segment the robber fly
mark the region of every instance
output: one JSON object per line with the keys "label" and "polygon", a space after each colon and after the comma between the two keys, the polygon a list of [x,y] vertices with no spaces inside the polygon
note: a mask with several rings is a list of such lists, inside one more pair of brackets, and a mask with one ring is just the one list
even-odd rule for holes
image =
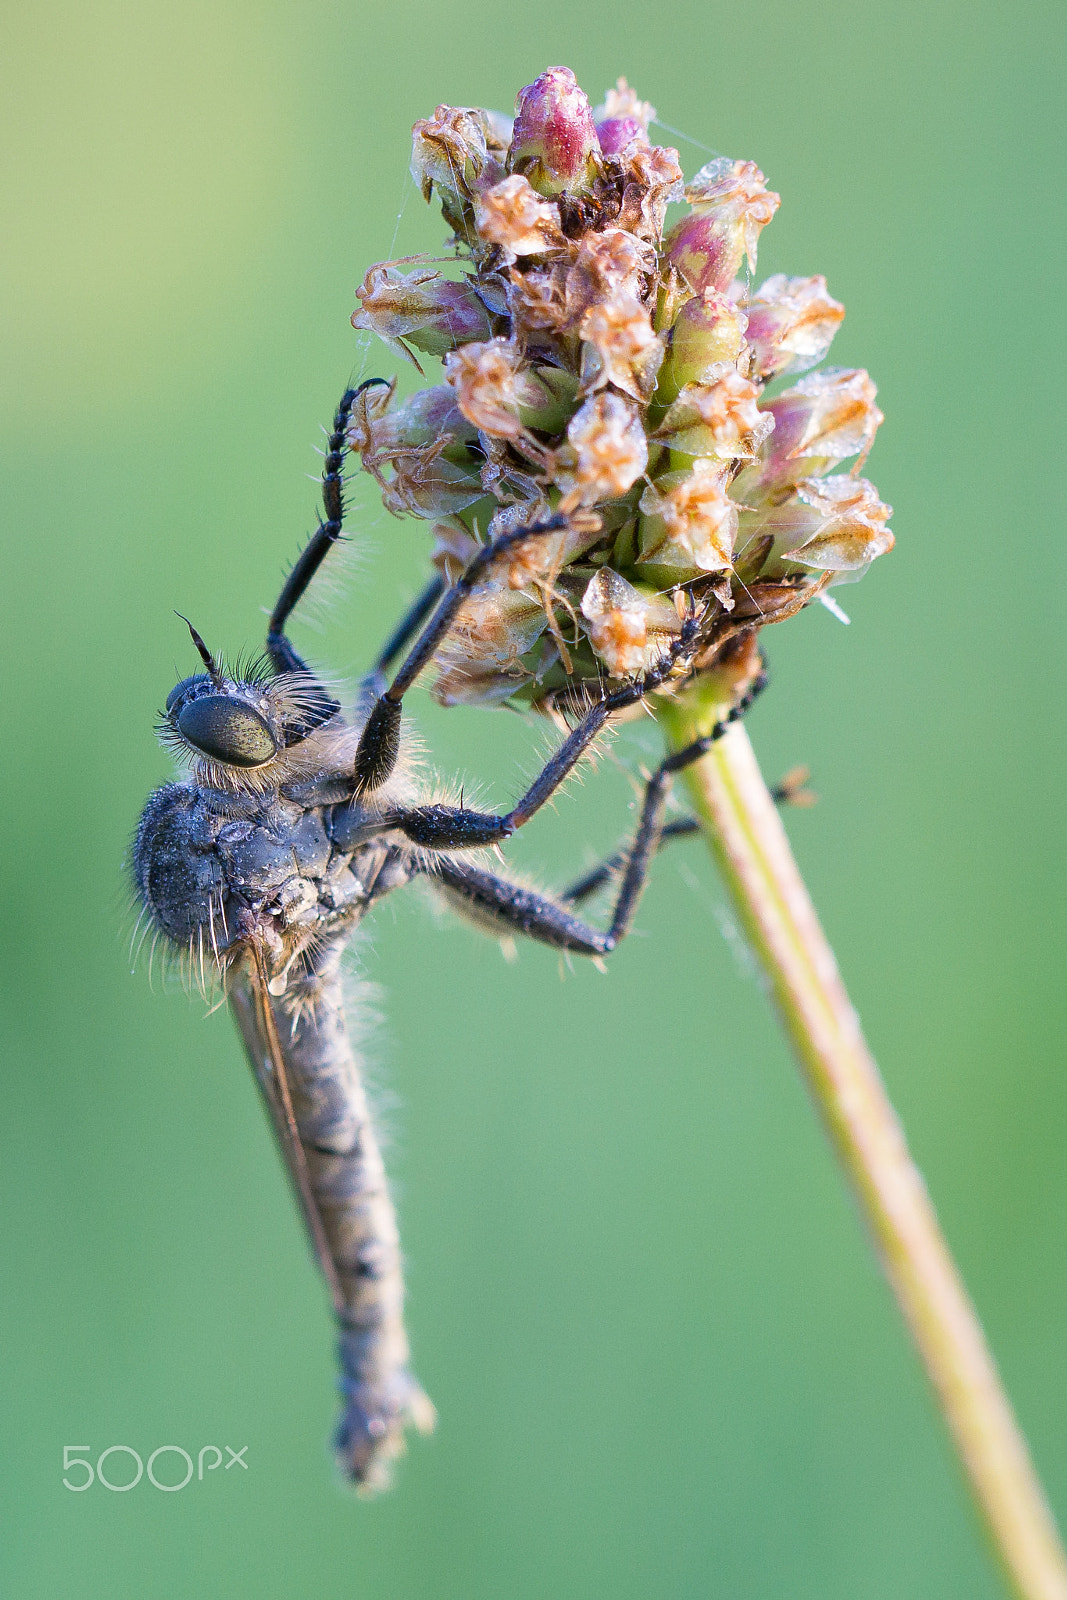
{"label": "robber fly", "polygon": [[[291,572],[270,617],[262,662],[229,671],[188,624],[203,669],[179,682],[168,696],[158,731],[189,771],[152,794],[139,821],[133,853],[133,883],[145,917],[172,950],[221,981],[262,1095],[338,1319],[342,1410],[336,1434],[337,1457],[346,1476],[368,1491],[385,1485],[408,1426],[430,1430],[435,1411],[410,1370],[397,1222],[345,1015],[340,962],[353,931],[377,900],[419,876],[429,879],[451,903],[500,937],[519,933],[558,949],[600,959],[628,931],[653,855],[663,840],[696,827],[684,818],[663,826],[672,773],[703,753],[748,706],[763,678],[704,739],[663,761],[646,784],[637,827],[630,845],[554,900],[487,869],[470,851],[504,842],[550,798],[611,718],[669,680],[684,679],[699,646],[700,618],[695,607],[657,665],[594,698],[516,806],[501,815],[428,800],[417,793],[401,758],[402,698],[439,649],[464,602],[517,544],[567,527],[561,514],[509,530],[483,545],[454,584],[435,577],[385,644],[348,714],[297,654],[285,633],[291,614],[342,530],[345,427],[363,385],[345,392],[335,416],[322,472],[324,515]],[[579,917],[573,907],[611,879],[618,883],[610,925],[602,931]]]}

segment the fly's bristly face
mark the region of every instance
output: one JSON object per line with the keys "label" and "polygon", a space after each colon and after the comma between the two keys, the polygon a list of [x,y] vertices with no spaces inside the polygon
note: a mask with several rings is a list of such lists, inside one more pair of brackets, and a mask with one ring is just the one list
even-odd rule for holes
{"label": "fly's bristly face", "polygon": [[238,663],[232,672],[219,668],[183,678],[168,695],[157,729],[161,741],[191,767],[198,782],[220,790],[262,793],[336,766],[349,731],[340,718],[338,704],[308,672],[273,673],[269,661],[257,660]]}

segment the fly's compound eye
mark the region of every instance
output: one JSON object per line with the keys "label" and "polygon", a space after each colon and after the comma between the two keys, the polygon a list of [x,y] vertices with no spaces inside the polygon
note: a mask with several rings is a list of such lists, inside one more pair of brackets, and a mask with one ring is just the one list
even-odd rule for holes
{"label": "fly's compound eye", "polygon": [[179,703],[191,698],[209,684],[211,680],[204,674],[196,674],[182,679],[170,692],[165,703],[165,711],[169,715]]}
{"label": "fly's compound eye", "polygon": [[178,714],[176,724],[178,731],[189,744],[210,758],[232,766],[253,767],[264,764],[277,754],[278,744],[265,719],[242,701],[226,694],[211,694],[190,700]]}

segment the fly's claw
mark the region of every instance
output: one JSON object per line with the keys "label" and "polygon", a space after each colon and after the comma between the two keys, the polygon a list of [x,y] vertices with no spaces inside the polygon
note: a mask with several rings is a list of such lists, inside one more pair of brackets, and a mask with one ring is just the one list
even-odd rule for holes
{"label": "fly's claw", "polygon": [[819,798],[816,792],[807,787],[811,775],[808,767],[801,765],[789,770],[771,790],[771,794],[776,804],[785,805],[801,808],[810,808],[817,804]]}

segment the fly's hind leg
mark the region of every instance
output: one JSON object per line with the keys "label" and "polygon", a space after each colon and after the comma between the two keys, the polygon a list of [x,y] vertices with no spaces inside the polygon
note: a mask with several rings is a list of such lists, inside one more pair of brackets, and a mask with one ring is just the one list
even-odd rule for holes
{"label": "fly's hind leg", "polygon": [[[564,904],[576,905],[595,894],[617,876],[628,860],[625,848],[616,851],[567,888],[560,897]],[[781,781],[769,790],[776,805],[806,807],[815,803],[815,796],[806,786],[810,774],[806,767],[797,767],[785,775]],[[662,849],[674,839],[692,836],[701,832],[701,825],[697,819],[687,816],[677,818],[665,824],[661,832],[658,849]]]}
{"label": "fly's hind leg", "polygon": [[[703,738],[665,758],[646,782],[637,829],[629,849],[617,861],[591,875],[558,900],[539,894],[474,864],[443,855],[431,856],[422,870],[435,877],[477,916],[499,924],[502,931],[529,937],[557,948],[596,958],[610,953],[629,931],[654,857],[664,840],[695,828],[686,818],[664,827],[664,814],[674,774],[702,756],[745,713],[767,682],[762,671],[743,697]],[[609,927],[603,931],[575,915],[571,906],[606,880],[616,870],[622,873]]]}
{"label": "fly's hind leg", "polygon": [[423,870],[432,876],[480,920],[498,924],[502,933],[522,935],[561,950],[596,958],[610,953],[628,932],[647,879],[650,862],[659,845],[671,777],[661,770],[653,776],[646,788],[639,826],[627,858],[609,928],[603,931],[578,917],[564,904],[471,863],[443,855],[433,857]]}

